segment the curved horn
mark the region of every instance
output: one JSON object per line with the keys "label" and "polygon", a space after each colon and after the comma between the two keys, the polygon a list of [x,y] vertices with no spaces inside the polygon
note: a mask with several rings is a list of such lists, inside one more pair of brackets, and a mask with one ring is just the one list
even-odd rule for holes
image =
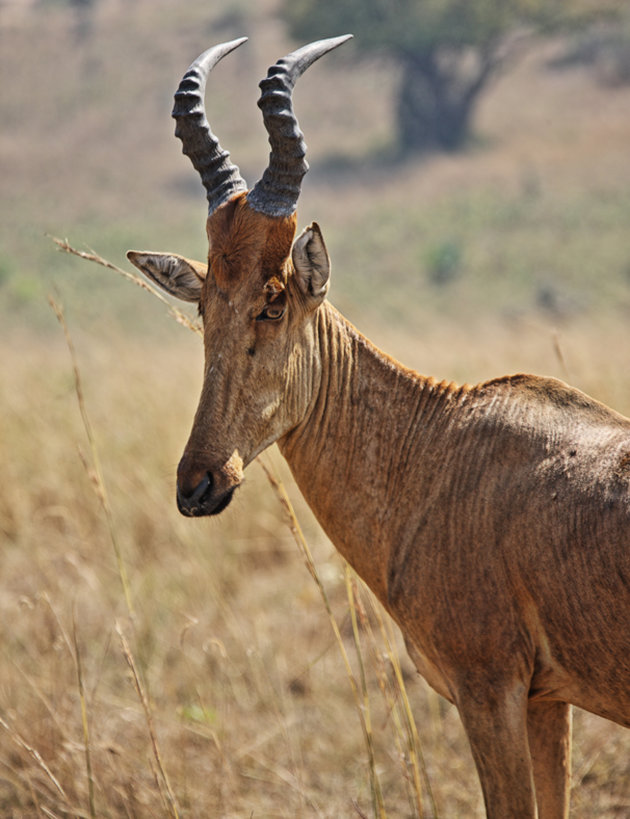
{"label": "curved horn", "polygon": [[239,168],[229,161],[229,152],[222,150],[216,137],[212,134],[205,112],[204,99],[207,77],[212,68],[225,56],[246,41],[246,37],[214,46],[206,51],[191,64],[181,81],[175,96],[175,105],[172,115],[177,121],[175,135],[183,141],[183,153],[190,158],[195,169],[199,172],[203,184],[206,189],[210,213],[234,195],[247,189],[247,185],[240,175]]}
{"label": "curved horn", "polygon": [[267,76],[259,85],[262,91],[258,104],[263,113],[264,124],[268,133],[271,150],[268,167],[247,198],[251,207],[269,216],[278,217],[288,217],[295,211],[300,192],[301,180],[309,168],[305,159],[306,145],[293,110],[291,95],[296,81],[309,66],[323,55],[350,39],[352,34],[339,37],[316,41],[301,48],[281,59],[269,69]]}

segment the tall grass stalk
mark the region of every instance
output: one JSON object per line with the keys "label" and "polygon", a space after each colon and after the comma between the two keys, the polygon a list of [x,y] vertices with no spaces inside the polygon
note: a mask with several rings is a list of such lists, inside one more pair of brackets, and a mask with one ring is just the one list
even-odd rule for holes
{"label": "tall grass stalk", "polygon": [[48,697],[43,693],[42,689],[38,686],[33,678],[25,672],[23,668],[11,657],[7,655],[7,658],[13,667],[33,692],[35,696],[43,705],[56,728],[63,737],[65,733],[65,727],[56,712]]}
{"label": "tall grass stalk", "polygon": [[67,325],[62,307],[55,301],[53,297],[49,295],[49,302],[62,328],[71,359],[74,377],[74,385],[80,412],[84,428],[89,444],[92,463],[91,467],[83,460],[103,510],[107,524],[110,541],[114,552],[125,601],[129,616],[133,620],[134,613],[129,581],[114,523],[113,516],[104,478],[98,449],[85,403],[82,381],[78,365],[75,348]]}
{"label": "tall grass stalk", "polygon": [[[73,644],[71,644],[65,629],[47,594],[43,593],[41,597],[42,602],[46,604],[56,623],[64,643],[74,661],[77,674],[80,700],[87,771],[89,800],[89,816],[93,819],[96,815],[94,804],[94,783],[92,769],[87,716],[87,707],[84,689],[81,661],[76,630],[76,620],[73,614]],[[33,691],[46,710],[59,733],[66,744],[71,744],[72,740],[67,731],[66,725],[59,719],[54,707],[38,685],[15,661],[11,660],[13,666]],[[27,746],[17,733],[14,739],[18,745],[29,752],[30,756],[37,761],[48,776],[52,778],[52,773],[40,762],[41,758],[35,750]],[[47,815],[55,815],[43,806],[39,806],[32,783],[29,781],[30,792],[39,811],[39,807]],[[53,776],[53,783],[57,786],[59,781]],[[0,720],[3,728],[7,729],[7,724]]]}
{"label": "tall grass stalk", "polygon": [[572,380],[563,351],[560,340],[560,336],[559,332],[554,332],[552,336],[552,343],[555,356],[566,381],[570,383]]}
{"label": "tall grass stalk", "polygon": [[[372,594],[350,566],[346,564],[346,583],[353,610],[358,614],[357,635],[362,631],[373,656],[375,671],[381,693],[385,701],[386,709],[394,724],[394,735],[401,761],[403,777],[408,787],[408,796],[412,812],[419,817],[424,817],[422,780],[421,771],[424,776],[426,792],[432,807],[433,818],[437,819],[437,809],[425,767],[419,737],[407,694],[393,632],[393,626]],[[372,617],[376,622],[380,637],[374,633],[371,619],[366,612],[361,598],[366,596],[371,605]],[[388,661],[393,677],[388,672],[384,660]]]}
{"label": "tall grass stalk", "polygon": [[42,757],[38,750],[33,747],[22,737],[20,733],[11,726],[5,719],[0,716],[0,727],[4,729],[14,744],[27,753],[35,762],[38,767],[43,771],[47,778],[53,785],[55,789],[63,798],[68,804],[68,798],[62,786]]}
{"label": "tall grass stalk", "polygon": [[[355,580],[350,566],[346,562],[345,567],[345,579],[347,596],[353,636],[360,674],[361,694],[363,702],[363,711],[365,726],[365,736],[370,767],[370,771],[376,771],[369,693],[361,643],[357,610],[358,606]],[[379,781],[375,773],[371,778],[373,803],[379,811],[378,815],[384,815],[384,809],[382,795],[379,787],[378,792],[373,788]]]}
{"label": "tall grass stalk", "polygon": [[[262,459],[257,458],[287,515],[288,525],[305,560],[307,568],[317,587],[328,616],[340,652],[351,688],[368,754],[371,790],[374,813],[379,819],[386,816],[381,787],[376,768],[373,741],[370,722],[369,699],[361,694],[365,689],[365,680],[360,688],[355,676],[336,620],[327,594],[318,572],[309,547],[298,520],[295,511],[284,486]],[[359,660],[361,665],[360,648],[355,636],[355,644],[358,650]],[[353,630],[356,615],[351,604],[351,615],[353,619]]]}
{"label": "tall grass stalk", "polygon": [[392,620],[383,617],[380,607],[371,594],[367,594],[380,629],[382,641],[386,648],[386,653],[396,681],[396,690],[402,702],[402,712],[405,727],[407,751],[409,755],[418,812],[422,815],[421,799],[422,793],[421,774],[431,806],[434,819],[438,819],[438,811],[427,770],[414,716],[408,697],[400,663],[400,659],[395,645]]}
{"label": "tall grass stalk", "polygon": [[158,290],[135,273],[123,269],[115,265],[94,252],[80,251],[69,244],[67,240],[63,240],[51,236],[52,241],[57,245],[60,250],[67,253],[97,264],[111,270],[157,298],[168,309],[169,315],[179,323],[198,335],[202,336],[203,332],[201,327],[175,306]]}
{"label": "tall grass stalk", "polygon": [[[176,799],[164,766],[155,728],[150,704],[139,675],[135,661],[127,640],[121,626],[117,622],[116,629],[119,636],[124,656],[130,669],[135,690],[142,706],[149,735],[153,754],[158,773],[158,785],[162,785],[159,789],[164,799],[166,808],[173,819],[179,819],[179,812]],[[164,798],[163,789],[166,795]]]}
{"label": "tall grass stalk", "polygon": [[86,698],[85,693],[82,670],[81,655],[78,638],[75,613],[73,613],[73,643],[75,664],[81,709],[81,714],[88,789],[89,810],[91,819],[95,819],[96,815],[95,807],[94,784],[90,745],[90,740]]}
{"label": "tall grass stalk", "polygon": [[[63,330],[72,363],[75,390],[82,420],[90,448],[92,467],[82,458],[106,517],[110,540],[113,547],[128,614],[132,625],[134,621],[134,611],[128,577],[117,535],[103,473],[98,449],[87,410],[76,353],[62,307],[49,295],[49,302]],[[123,653],[131,671],[134,685],[144,711],[157,771],[158,789],[164,801],[165,806],[173,819],[180,819],[176,799],[163,764],[152,716],[151,708],[127,639],[118,623],[116,629],[121,641]],[[88,786],[89,816],[93,819],[96,815],[88,717],[79,646],[75,620],[73,615],[73,641],[72,645],[54,612],[64,639],[74,660],[78,683]],[[117,271],[134,280],[138,277],[127,274],[99,257],[88,254],[79,254]],[[155,291],[154,295],[162,297]],[[147,286],[149,291],[155,290]],[[195,329],[191,323],[190,329]]]}

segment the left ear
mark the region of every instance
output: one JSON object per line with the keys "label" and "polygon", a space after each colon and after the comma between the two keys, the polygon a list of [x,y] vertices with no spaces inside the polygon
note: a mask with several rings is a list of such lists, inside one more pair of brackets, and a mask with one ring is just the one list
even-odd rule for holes
{"label": "left ear", "polygon": [[328,292],[330,272],[330,261],[319,225],[314,221],[310,226],[303,230],[293,245],[292,258],[298,283],[303,293],[320,304]]}
{"label": "left ear", "polygon": [[199,302],[201,294],[201,285],[206,276],[207,266],[203,263],[189,260],[176,254],[131,251],[127,251],[127,258],[144,274],[169,294],[187,302]]}

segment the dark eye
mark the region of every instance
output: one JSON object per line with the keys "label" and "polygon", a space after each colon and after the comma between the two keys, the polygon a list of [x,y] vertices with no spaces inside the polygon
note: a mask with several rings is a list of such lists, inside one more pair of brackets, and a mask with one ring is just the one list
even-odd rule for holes
{"label": "dark eye", "polygon": [[267,305],[257,317],[256,321],[278,321],[283,317],[286,307],[284,304],[278,304],[272,303]]}

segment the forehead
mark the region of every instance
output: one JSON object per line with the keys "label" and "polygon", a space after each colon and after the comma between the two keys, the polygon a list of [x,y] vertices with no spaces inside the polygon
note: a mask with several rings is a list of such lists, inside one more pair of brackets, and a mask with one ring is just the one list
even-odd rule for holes
{"label": "forehead", "polygon": [[209,271],[219,288],[227,292],[250,284],[261,288],[271,277],[280,275],[286,277],[286,266],[296,229],[296,215],[278,218],[270,217],[252,209],[247,202],[246,194],[241,194],[214,211],[208,218],[207,231],[209,242]]}

